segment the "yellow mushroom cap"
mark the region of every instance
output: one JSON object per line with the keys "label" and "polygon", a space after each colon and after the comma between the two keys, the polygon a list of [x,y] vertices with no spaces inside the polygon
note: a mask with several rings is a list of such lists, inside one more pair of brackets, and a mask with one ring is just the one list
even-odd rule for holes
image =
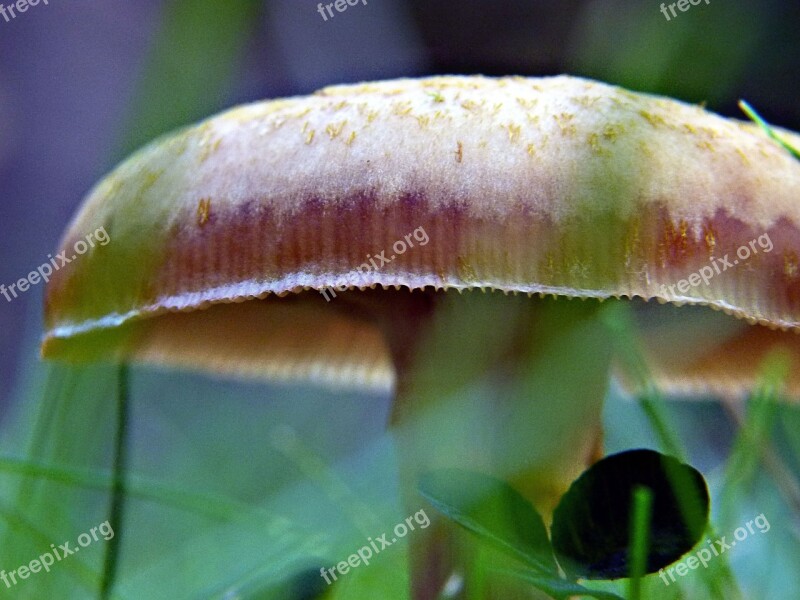
{"label": "yellow mushroom cap", "polygon": [[[316,290],[331,288],[485,289],[596,298],[631,297],[707,305],[766,327],[792,331],[800,326],[800,163],[751,125],[723,118],[695,106],[564,75],[550,78],[434,77],[327,88],[311,96],[263,102],[236,108],[151,144],[120,165],[92,191],[66,233],[61,249],[69,251],[88,234],[104,227],[110,239],[55,273],[47,289],[44,355],[53,358],[128,357],[206,366],[215,370],[346,381],[362,380],[383,388],[393,380],[386,344],[364,320],[327,302]],[[253,337],[232,361],[221,346],[247,334]],[[734,265],[740,247],[750,248],[747,258]],[[781,131],[792,144],[800,145],[800,135]],[[267,298],[244,309],[230,304]]]}

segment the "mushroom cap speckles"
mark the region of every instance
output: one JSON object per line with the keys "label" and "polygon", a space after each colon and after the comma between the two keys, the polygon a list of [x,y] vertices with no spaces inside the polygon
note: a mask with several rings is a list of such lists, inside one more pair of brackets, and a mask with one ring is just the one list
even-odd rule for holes
{"label": "mushroom cap speckles", "polygon": [[[338,286],[455,289],[479,288],[588,297],[644,297],[679,303],[705,304],[770,327],[797,328],[800,323],[800,232],[800,163],[753,126],[719,117],[699,107],[564,75],[550,78],[439,77],[331,87],[309,96],[241,106],[155,142],[125,161],[92,191],[64,237],[63,248],[103,225],[113,240],[56,274],[47,289],[45,354],[70,354],[70,338],[175,311],[193,311],[214,305]],[[686,292],[673,284],[767,233],[774,247]],[[366,257],[390,249],[396,241],[421,226],[431,239],[376,270],[359,270]],[[800,135],[782,131],[790,142],[800,145]]]}

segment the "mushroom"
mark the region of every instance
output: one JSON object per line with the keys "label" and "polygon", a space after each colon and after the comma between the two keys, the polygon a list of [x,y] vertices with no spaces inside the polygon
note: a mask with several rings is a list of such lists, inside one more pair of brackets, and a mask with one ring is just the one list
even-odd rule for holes
{"label": "mushroom", "polygon": [[[54,275],[47,288],[44,357],[53,359],[139,361],[270,380],[310,379],[322,384],[395,391],[394,427],[411,466],[452,460],[461,448],[463,460],[506,461],[503,468],[523,478],[532,496],[549,506],[596,454],[611,357],[598,303],[566,300],[626,298],[711,307],[725,313],[726,341],[701,340],[676,356],[674,344],[665,351],[647,328],[641,329],[652,373],[668,390],[742,395],[757,383],[761,361],[776,347],[786,347],[795,367],[800,363],[800,202],[800,163],[754,125],[722,118],[696,106],[568,76],[545,78],[433,77],[331,87],[309,96],[241,106],[155,142],[130,157],[93,189],[65,235],[62,248],[69,248],[88,232],[104,226],[112,240]],[[513,391],[505,401],[478,402],[461,422],[430,408],[481,375]],[[551,360],[567,366],[574,377],[562,382],[540,367]],[[464,439],[457,425],[483,423],[486,439]],[[794,368],[784,393],[800,396],[800,369]],[[531,453],[509,458],[528,435]],[[800,135],[779,131],[789,143],[800,146]],[[747,259],[733,265],[740,247],[750,248]],[[556,405],[543,394],[562,394]],[[475,317],[492,313],[493,325]]]}

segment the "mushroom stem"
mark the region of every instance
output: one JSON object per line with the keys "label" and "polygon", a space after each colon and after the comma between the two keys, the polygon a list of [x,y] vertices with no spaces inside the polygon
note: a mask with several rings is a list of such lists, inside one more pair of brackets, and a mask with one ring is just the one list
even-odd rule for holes
{"label": "mushroom stem", "polygon": [[[421,339],[410,367],[398,373],[398,392],[391,422],[398,448],[404,499],[408,509],[418,510],[421,500],[415,489],[419,474],[431,469],[453,467],[482,472],[511,482],[548,517],[560,495],[594,458],[600,436],[602,403],[608,382],[610,364],[609,335],[596,302],[532,300],[525,297],[509,298],[499,294],[447,294],[439,296],[428,335]],[[413,598],[430,598],[454,570],[459,571],[465,556],[442,526],[435,525],[410,540]]]}

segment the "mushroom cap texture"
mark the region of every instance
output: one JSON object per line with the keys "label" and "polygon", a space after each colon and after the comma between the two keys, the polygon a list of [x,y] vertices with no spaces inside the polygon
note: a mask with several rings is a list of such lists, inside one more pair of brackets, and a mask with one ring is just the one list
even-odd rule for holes
{"label": "mushroom cap texture", "polygon": [[[386,348],[357,318],[331,308],[321,294],[298,293],[329,288],[487,289],[596,298],[631,297],[711,306],[756,324],[784,330],[800,329],[800,162],[751,124],[720,117],[697,106],[569,76],[496,79],[476,76],[408,79],[326,88],[312,95],[243,105],[156,141],[127,159],[91,191],[60,244],[69,257],[76,243],[103,227],[111,238],[53,274],[46,293],[44,356],[74,358],[98,352],[120,358],[157,345],[155,337],[179,340],[178,330],[197,329],[201,321],[229,322],[249,313],[241,334],[271,337],[286,346],[296,333],[275,334],[274,310],[298,311],[319,330],[316,372],[325,372],[325,356],[336,350],[320,342],[323,331],[349,335],[374,353]],[[391,365],[377,360],[366,377],[383,385],[391,379]],[[268,301],[241,311],[223,306],[259,298]],[[284,295],[305,295],[305,301],[281,305]],[[791,143],[800,147],[800,135],[778,130]],[[297,362],[291,359],[276,370],[286,375]]]}

